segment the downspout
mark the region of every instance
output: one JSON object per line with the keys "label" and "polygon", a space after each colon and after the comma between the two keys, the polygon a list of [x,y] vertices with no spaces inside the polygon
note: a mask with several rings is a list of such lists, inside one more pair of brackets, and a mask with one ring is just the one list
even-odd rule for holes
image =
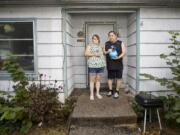
{"label": "downspout", "polygon": [[136,93],[138,93],[140,86],[140,9],[137,9],[136,14]]}
{"label": "downspout", "polygon": [[63,67],[63,80],[64,94],[64,96],[65,100],[68,96],[67,80],[67,53],[66,38],[66,13],[65,9],[62,9],[62,26],[61,24],[62,32],[63,32],[62,35],[62,41],[64,52]]}

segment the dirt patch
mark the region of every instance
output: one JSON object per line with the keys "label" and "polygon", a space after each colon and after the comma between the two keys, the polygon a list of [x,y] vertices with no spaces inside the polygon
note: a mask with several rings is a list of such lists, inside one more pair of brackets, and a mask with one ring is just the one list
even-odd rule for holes
{"label": "dirt patch", "polygon": [[[160,135],[160,132],[158,122],[154,122],[150,124],[149,122],[148,125],[146,127],[146,135]],[[179,135],[180,131],[180,129],[177,127],[173,128],[167,127],[163,125],[163,134],[161,135]],[[137,125],[139,129],[139,130],[142,134],[143,130],[143,120],[140,124],[139,122],[138,125]]]}
{"label": "dirt patch", "polygon": [[30,131],[27,135],[68,135],[68,131],[65,127],[61,128],[63,127],[59,128],[54,128],[48,127],[45,127],[41,128],[35,128]]}
{"label": "dirt patch", "polygon": [[17,132],[12,134],[13,135],[68,135],[68,133],[67,129],[52,128],[48,127],[37,128],[37,126],[35,129],[35,127],[31,129],[28,134],[24,134],[20,133]]}

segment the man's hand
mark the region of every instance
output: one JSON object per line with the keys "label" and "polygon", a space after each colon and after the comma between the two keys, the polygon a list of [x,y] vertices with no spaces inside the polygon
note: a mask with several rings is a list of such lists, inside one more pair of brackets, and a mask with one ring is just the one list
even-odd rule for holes
{"label": "man's hand", "polygon": [[106,52],[111,53],[112,51],[112,49],[108,49],[108,51]]}
{"label": "man's hand", "polygon": [[103,50],[103,53],[106,55],[110,53],[111,51],[112,53],[112,49],[108,49],[106,52],[105,47],[106,46],[102,46]]}
{"label": "man's hand", "polygon": [[112,52],[112,49],[107,49],[109,50],[103,52],[106,54],[108,54]]}
{"label": "man's hand", "polygon": [[122,53],[117,57],[111,59],[116,60],[123,58],[126,54],[126,51],[124,43],[122,41],[122,47],[121,45],[122,49]]}

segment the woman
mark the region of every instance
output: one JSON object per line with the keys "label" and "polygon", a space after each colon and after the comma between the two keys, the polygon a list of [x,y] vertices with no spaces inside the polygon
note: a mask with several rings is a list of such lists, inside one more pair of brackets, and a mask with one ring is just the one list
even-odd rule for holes
{"label": "woman", "polygon": [[100,73],[101,75],[104,71],[104,69],[106,65],[105,58],[103,54],[103,50],[101,45],[100,47],[100,37],[96,34],[95,33],[92,37],[92,43],[87,46],[85,52],[85,56],[88,56],[88,71],[90,78],[90,100],[94,100],[94,83],[96,87],[96,95],[98,99],[102,99],[102,97],[99,92],[100,92]]}

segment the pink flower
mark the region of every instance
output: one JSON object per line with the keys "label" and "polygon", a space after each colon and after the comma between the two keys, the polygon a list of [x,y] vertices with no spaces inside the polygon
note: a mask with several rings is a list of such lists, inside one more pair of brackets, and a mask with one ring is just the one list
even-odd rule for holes
{"label": "pink flower", "polygon": [[17,87],[14,85],[11,87],[15,89]]}
{"label": "pink flower", "polygon": [[59,88],[62,89],[63,89],[63,86],[60,85]]}

